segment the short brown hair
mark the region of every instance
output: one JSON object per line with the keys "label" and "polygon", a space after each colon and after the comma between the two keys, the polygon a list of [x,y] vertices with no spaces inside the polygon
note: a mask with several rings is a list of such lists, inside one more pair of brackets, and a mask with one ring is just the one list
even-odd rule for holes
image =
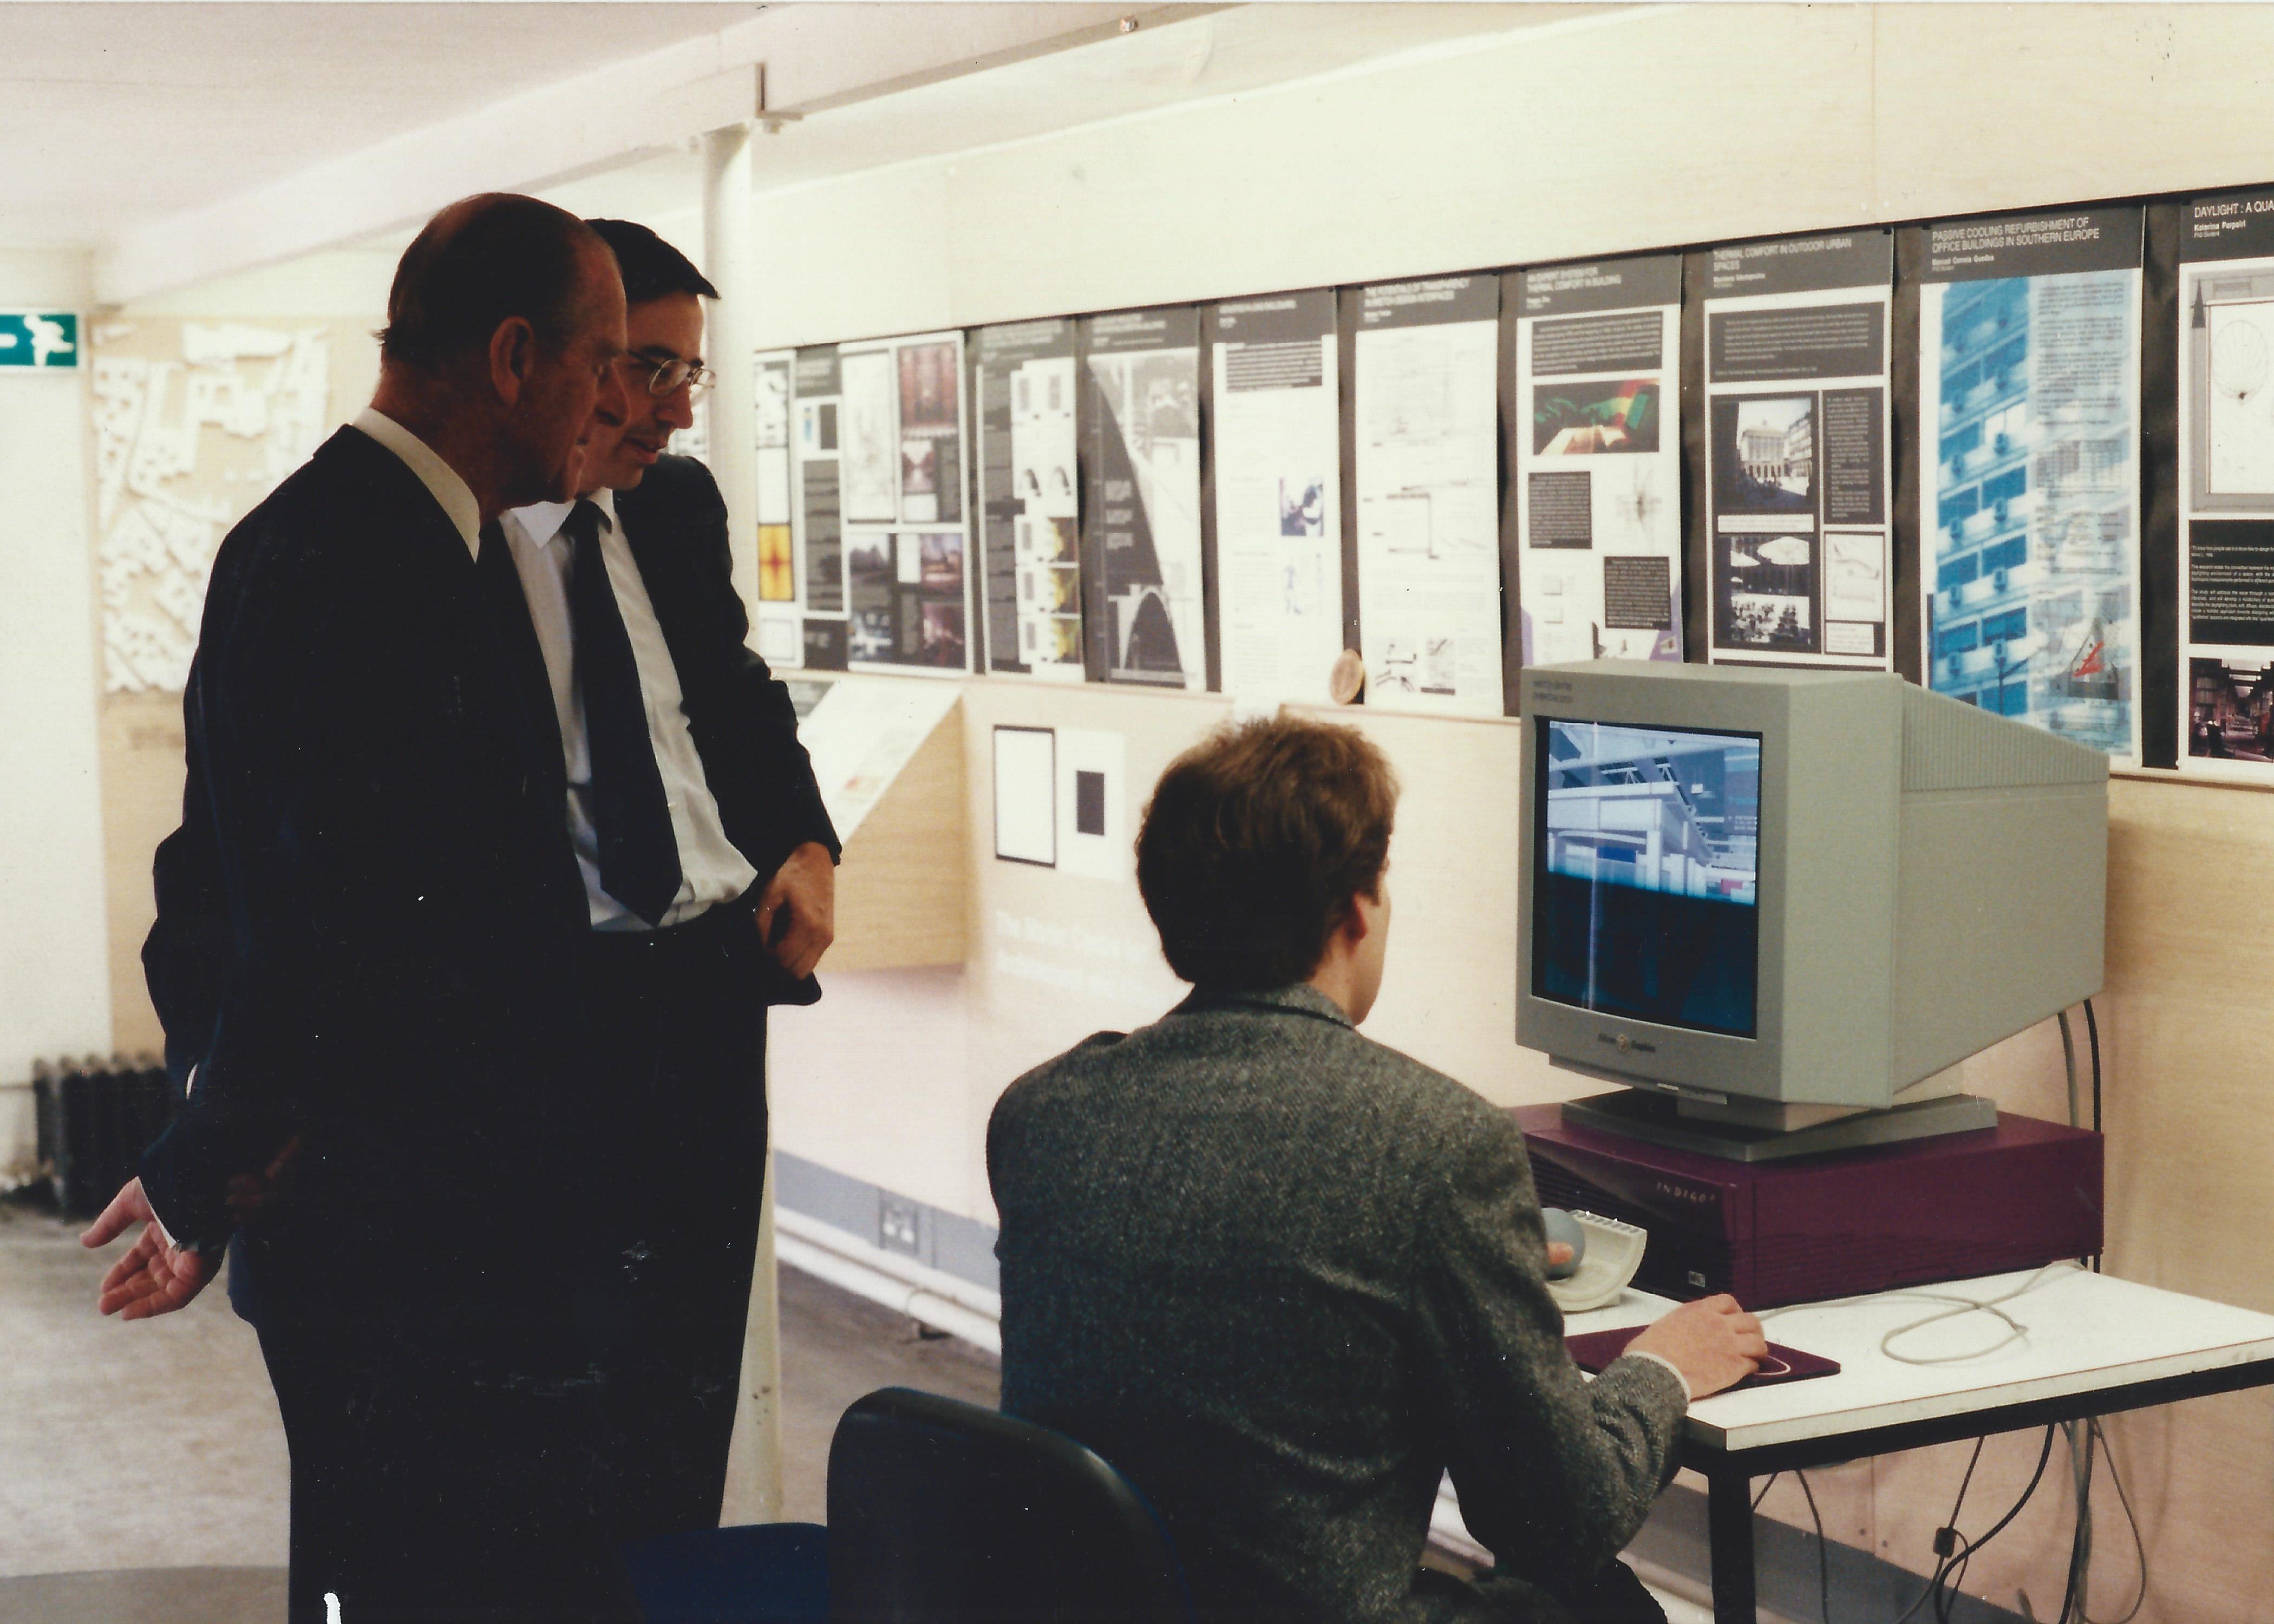
{"label": "short brown hair", "polygon": [[403,252],[389,290],[387,326],[379,334],[383,358],[427,372],[439,372],[456,358],[485,347],[501,323],[516,316],[529,320],[547,353],[557,353],[571,338],[583,285],[580,256],[586,245],[606,247],[600,237],[571,213],[519,193],[485,193],[462,199],[438,212]]}
{"label": "short brown hair", "polygon": [[1399,786],[1379,748],[1355,729],[1292,718],[1274,718],[1227,726],[1178,757],[1163,775],[1147,808],[1136,846],[1138,884],[1173,971],[1195,985],[1228,990],[1260,990],[1302,981],[1316,972],[1334,928],[1358,893],[1374,894],[1386,862]]}

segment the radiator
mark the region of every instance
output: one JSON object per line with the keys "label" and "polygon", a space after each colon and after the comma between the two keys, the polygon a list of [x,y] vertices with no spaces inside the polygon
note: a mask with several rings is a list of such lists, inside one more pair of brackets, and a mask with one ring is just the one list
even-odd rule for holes
{"label": "radiator", "polygon": [[91,1055],[81,1061],[41,1062],[34,1067],[38,1160],[59,1209],[69,1217],[92,1217],[136,1174],[140,1154],[169,1124],[177,1107],[176,1090],[155,1057],[114,1056],[107,1062]]}

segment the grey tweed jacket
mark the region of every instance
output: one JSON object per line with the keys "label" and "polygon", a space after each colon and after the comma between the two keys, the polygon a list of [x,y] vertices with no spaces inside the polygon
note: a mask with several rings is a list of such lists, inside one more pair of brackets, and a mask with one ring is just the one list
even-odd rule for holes
{"label": "grey tweed jacket", "polygon": [[[1649,1360],[1620,1359],[1590,1385],[1563,1350],[1562,1315],[1545,1287],[1542,1223],[1521,1136],[1509,1116],[1455,1081],[1360,1035],[1330,999],[1301,985],[1258,995],[1195,995],[1134,1034],[1101,1034],[1017,1080],[997,1105],[988,1133],[989,1169],[1000,1216],[1004,1410],[1070,1433],[1117,1465],[1149,1497],[1171,1530],[1203,1619],[1502,1624],[1565,1617],[1551,1593],[1584,1585],[1631,1539],[1668,1478],[1686,1395],[1671,1371]],[[1434,1492],[1449,1468],[1470,1530],[1498,1555],[1498,1575],[1472,1584],[1419,1568]]]}

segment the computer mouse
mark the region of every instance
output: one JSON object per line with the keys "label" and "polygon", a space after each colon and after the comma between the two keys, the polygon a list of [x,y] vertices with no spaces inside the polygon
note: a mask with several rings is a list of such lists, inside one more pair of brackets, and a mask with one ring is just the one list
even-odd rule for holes
{"label": "computer mouse", "polygon": [[1546,1240],[1551,1243],[1561,1242],[1571,1246],[1571,1256],[1567,1263],[1549,1262],[1546,1276],[1551,1280],[1567,1279],[1575,1274],[1585,1257],[1587,1239],[1585,1229],[1565,1210],[1554,1208],[1542,1208],[1542,1217]]}

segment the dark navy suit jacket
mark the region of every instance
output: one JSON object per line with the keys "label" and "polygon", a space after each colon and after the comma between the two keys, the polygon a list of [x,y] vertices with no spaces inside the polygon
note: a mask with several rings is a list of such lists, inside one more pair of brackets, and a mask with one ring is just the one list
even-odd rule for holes
{"label": "dark navy suit jacket", "polygon": [[[141,1163],[146,1192],[177,1239],[210,1246],[232,1230],[229,1179],[260,1170],[296,1136],[290,1207],[380,1243],[471,1234],[573,1197],[546,1150],[581,1109],[577,954],[590,916],[568,835],[561,751],[534,634],[501,541],[478,564],[437,502],[396,455],[351,427],[339,432],[230,533],[218,554],[184,703],[188,772],[182,824],[156,857],[157,918],[143,954],[177,1081],[198,1067],[195,1092]],[[705,469],[668,458],[618,508],[681,680],[686,710],[727,832],[763,877],[806,839],[837,849],[785,691],[742,643],[748,621],[731,585],[725,508]]]}

